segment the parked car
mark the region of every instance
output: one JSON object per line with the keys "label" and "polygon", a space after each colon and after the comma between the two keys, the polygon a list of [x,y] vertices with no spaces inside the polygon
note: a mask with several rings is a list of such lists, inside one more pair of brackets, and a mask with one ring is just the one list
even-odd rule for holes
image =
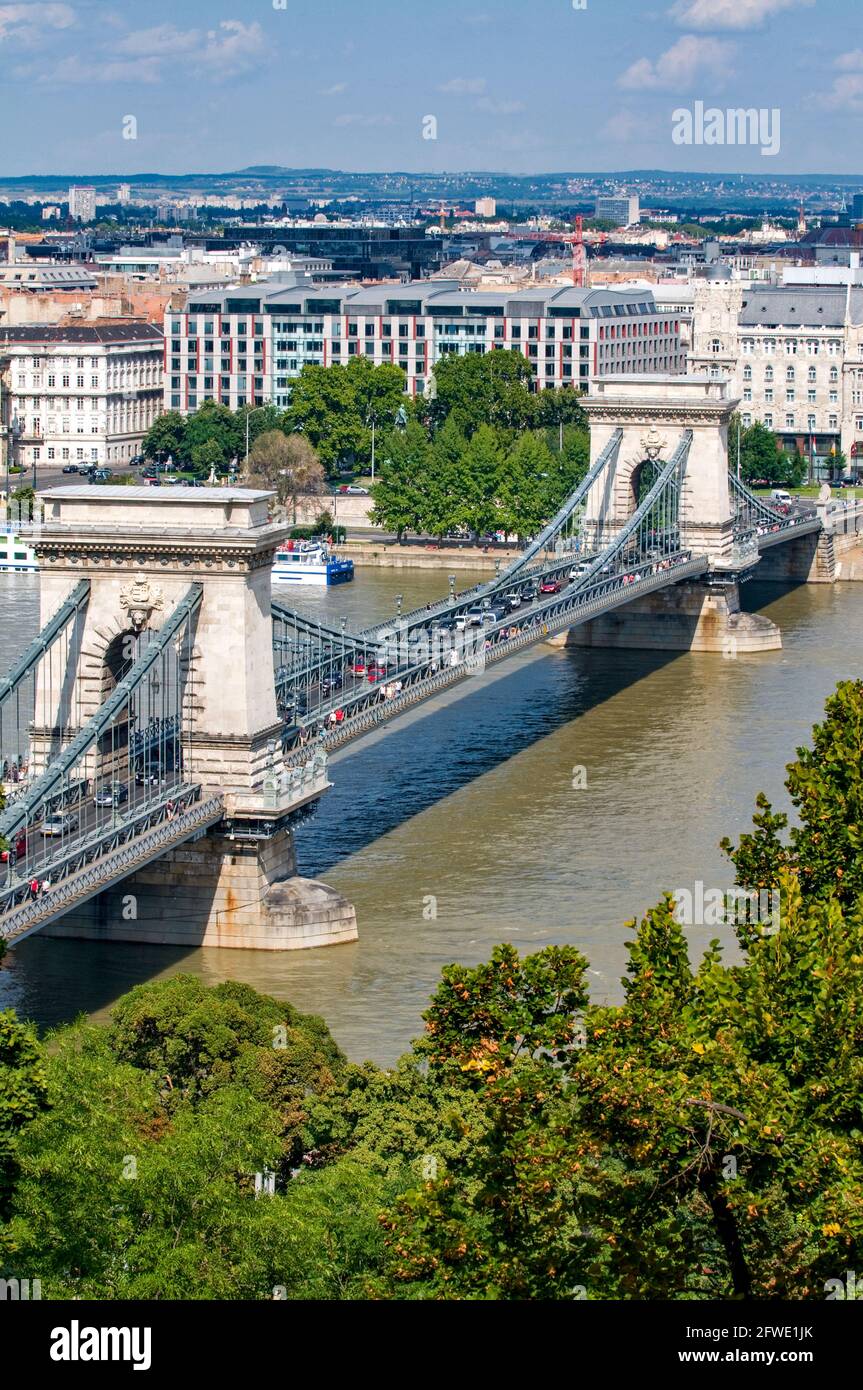
{"label": "parked car", "polygon": [[338,487],[338,492],[345,495],[364,496],[369,496],[369,490],[359,485],[351,484],[343,484]]}
{"label": "parked car", "polygon": [[9,849],[4,849],[0,854],[0,861],[5,863],[9,861],[10,855],[14,855],[16,861],[25,855],[27,847],[27,842],[26,831],[21,831],[15,840],[14,845]]}
{"label": "parked car", "polygon": [[94,804],[99,807],[113,807],[118,806],[126,802],[129,796],[128,787],[121,783],[115,783],[109,786],[101,788],[94,796]]}
{"label": "parked car", "polygon": [[91,483],[96,484],[109,482],[113,475],[111,470],[102,468],[96,468],[89,471],[87,480]]}
{"label": "parked car", "polygon": [[67,464],[62,469],[62,474],[73,474],[77,475],[79,472],[79,467],[75,464]]}
{"label": "parked car", "polygon": [[46,837],[55,837],[72,832],[77,828],[78,822],[76,817],[69,813],[58,812],[52,815],[43,822],[41,833]]}
{"label": "parked car", "polygon": [[540,593],[546,595],[558,594],[561,590],[561,583],[555,579],[546,579],[541,582],[540,587]]}

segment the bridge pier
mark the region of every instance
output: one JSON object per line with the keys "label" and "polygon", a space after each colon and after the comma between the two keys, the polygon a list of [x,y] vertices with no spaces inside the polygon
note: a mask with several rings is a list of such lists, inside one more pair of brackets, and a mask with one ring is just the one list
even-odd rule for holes
{"label": "bridge pier", "polygon": [[756,576],[760,581],[790,583],[834,583],[840,575],[840,566],[837,560],[837,544],[831,532],[814,532],[792,539],[774,547],[762,549]]}
{"label": "bridge pier", "polygon": [[556,645],[563,646],[714,652],[728,656],[782,649],[780,629],[766,616],[741,612],[738,582],[731,580],[720,583],[695,580],[681,583],[634,600],[625,606],[576,626],[550,640]]}
{"label": "bridge pier", "polygon": [[101,941],[261,950],[286,950],[338,944],[358,939],[355,908],[335,890],[320,882],[298,876],[293,831],[284,827],[268,838],[253,839],[227,834],[221,828],[185,843],[41,930],[47,936]]}
{"label": "bridge pier", "polygon": [[[44,934],[87,939],[272,950],[328,945],[357,939],[355,908],[327,885],[298,876],[292,825],[329,787],[324,765],[290,772],[284,768],[274,681],[271,576],[272,559],[288,528],[269,521],[269,493],[237,488],[72,487],[45,492],[45,522],[38,544],[43,620],[85,577],[91,586],[85,616],[68,653],[52,651],[40,667],[31,757],[38,771],[95,716],[124,675],[135,641],[158,632],[191,583],[201,586],[201,600],[185,637],[174,644],[178,765],[162,771],[223,800],[225,818],[198,838],[179,844],[41,928]],[[104,752],[97,741],[81,763],[84,777],[113,777],[128,743],[128,728],[114,725]]]}

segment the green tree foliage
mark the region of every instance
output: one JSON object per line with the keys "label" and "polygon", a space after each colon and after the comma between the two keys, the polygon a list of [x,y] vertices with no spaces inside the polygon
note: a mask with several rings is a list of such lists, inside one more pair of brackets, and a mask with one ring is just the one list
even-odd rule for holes
{"label": "green tree foliage", "polygon": [[374,523],[395,531],[400,541],[407,530],[421,531],[429,511],[427,499],[427,476],[430,447],[425,431],[416,422],[409,422],[405,430],[394,430],[386,440],[378,479],[371,489],[373,504],[371,515]]}
{"label": "green tree foliage", "polygon": [[812,747],[798,747],[796,760],[788,765],[786,787],[799,821],[784,837],[789,822],[786,813],[775,812],[765,796],[759,794],[753,832],[742,835],[735,849],[727,837],[721,844],[734,863],[738,883],[747,888],[773,888],[784,870],[795,873],[805,899],[833,897],[851,907],[863,893],[863,681],[842,681],[826,704],[824,721],[814,727]]}
{"label": "green tree foliage", "polygon": [[798,486],[804,481],[808,468],[806,460],[801,455],[791,454],[782,449],[775,433],[757,420],[749,427],[742,427],[739,415],[735,414],[732,418],[729,431],[729,463],[736,472],[738,456],[738,439],[739,435],[740,474],[743,483],[759,481],[775,485]]}
{"label": "green tree foliage", "polygon": [[401,369],[390,364],[374,366],[366,359],[357,357],[347,365],[324,366],[307,364],[292,385],[287,421],[290,430],[303,432],[313,445],[326,469],[332,473],[340,464],[366,464],[371,458],[371,415],[375,417],[379,427],[392,424],[396,411],[403,401],[404,375]]}
{"label": "green tree foliage", "polygon": [[175,460],[186,460],[185,439],[187,418],[178,411],[167,411],[155,420],[144,437],[142,450],[149,459],[166,459],[169,455]]}
{"label": "green tree foliage", "polygon": [[[7,1217],[19,1169],[19,1150],[22,1132],[47,1106],[47,1084],[39,1046],[32,1027],[18,1022],[11,1010],[0,1013],[0,1222]],[[0,1226],[0,1255],[9,1245]],[[5,951],[5,942],[0,947],[0,960]]]}
{"label": "green tree foliage", "polygon": [[531,366],[519,351],[497,350],[488,353],[450,354],[440,359],[434,366],[434,390],[429,409],[432,422],[435,427],[452,417],[459,430],[468,438],[483,425],[518,430],[534,426],[537,414],[537,397],[530,392]]}

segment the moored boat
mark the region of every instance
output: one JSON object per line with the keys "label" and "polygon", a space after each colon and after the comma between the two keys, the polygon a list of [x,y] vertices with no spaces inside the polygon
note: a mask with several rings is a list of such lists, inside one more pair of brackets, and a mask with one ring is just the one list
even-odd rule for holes
{"label": "moored boat", "polygon": [[277,584],[334,584],[352,581],[354,574],[353,561],[340,559],[331,552],[324,541],[288,541],[275,555],[272,573],[273,582]]}

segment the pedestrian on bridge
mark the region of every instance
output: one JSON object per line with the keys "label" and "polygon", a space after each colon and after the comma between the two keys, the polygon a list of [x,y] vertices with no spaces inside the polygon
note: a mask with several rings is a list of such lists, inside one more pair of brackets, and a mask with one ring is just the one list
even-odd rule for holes
{"label": "pedestrian on bridge", "polygon": [[31,900],[35,900],[38,896],[40,887],[38,879],[34,876],[30,883],[29,888]]}

